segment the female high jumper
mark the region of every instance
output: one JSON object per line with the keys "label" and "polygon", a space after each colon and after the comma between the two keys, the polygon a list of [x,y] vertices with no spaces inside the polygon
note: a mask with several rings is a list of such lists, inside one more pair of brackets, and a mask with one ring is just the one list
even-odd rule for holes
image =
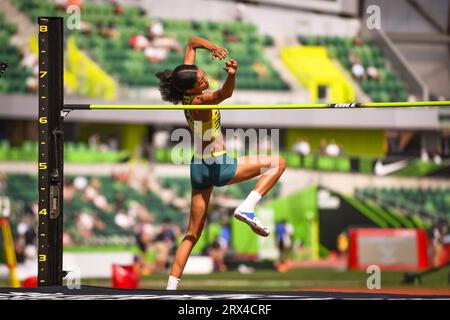
{"label": "female high jumper", "polygon": [[220,126],[220,109],[202,109],[201,105],[215,105],[232,96],[235,85],[235,79],[238,65],[236,61],[232,59],[225,63],[224,69],[228,75],[226,80],[221,88],[213,92],[204,91],[209,87],[208,80],[203,71],[195,65],[196,49],[205,49],[210,51],[212,59],[225,59],[228,55],[228,50],[205,39],[194,36],[189,39],[186,46],[183,64],[173,70],[166,70],[155,74],[160,79],[159,88],[163,100],[176,104],[182,102],[183,105],[199,105],[198,109],[183,110],[190,129],[196,139],[202,143],[194,143],[194,153],[190,166],[190,175],[192,190],[190,214],[188,229],[177,250],[168,281],[167,290],[176,290],[191,251],[197,242],[204,226],[210,197],[214,186],[224,186],[247,180],[261,175],[254,188],[247,197],[234,211],[234,217],[248,224],[256,234],[265,237],[269,236],[269,231],[254,214],[254,207],[260,200],[274,185],[285,170],[285,160],[279,156],[264,155],[246,156],[236,158],[228,156]]}

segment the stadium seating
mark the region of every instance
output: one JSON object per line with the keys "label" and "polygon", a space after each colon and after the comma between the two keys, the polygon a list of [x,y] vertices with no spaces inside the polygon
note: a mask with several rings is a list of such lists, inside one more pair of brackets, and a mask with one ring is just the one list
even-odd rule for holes
{"label": "stadium seating", "polygon": [[0,44],[1,42],[0,51],[0,62],[6,63],[7,67],[3,74],[0,77],[0,92],[12,92],[27,93],[27,85],[26,80],[31,74],[31,70],[29,70],[24,67],[20,66],[20,53],[17,47],[11,45],[10,42],[11,36],[15,34],[16,30],[16,26],[5,19],[4,15],[0,10]]}
{"label": "stadium seating", "polygon": [[[164,203],[157,193],[149,191],[143,193],[136,190],[125,183],[108,176],[84,176],[90,183],[94,178],[100,181],[100,192],[112,206],[110,210],[102,209],[95,205],[93,201],[86,200],[85,196],[81,191],[76,191],[72,199],[64,202],[65,229],[76,244],[94,245],[133,244],[133,228],[125,229],[116,224],[116,216],[119,211],[117,200],[117,195],[124,195],[124,209],[129,210],[133,202],[137,202],[146,208],[155,218],[154,223],[160,223],[166,218],[170,218],[173,222],[180,224],[185,216],[177,209],[169,204]],[[14,231],[20,218],[31,205],[36,202],[38,185],[37,176],[21,174],[8,174],[4,190],[0,195],[8,196],[12,201],[12,209],[13,213],[11,220]],[[216,194],[225,195],[235,199],[242,199],[251,191],[257,181],[253,179],[242,183],[215,189]],[[77,226],[77,220],[82,211],[94,216],[104,227],[93,229],[93,236],[88,239],[81,236]],[[190,196],[190,179],[183,177],[166,177],[160,179],[162,185],[167,188],[175,189],[179,196]],[[275,199],[279,197],[280,185],[276,184],[272,190],[266,195],[265,200]],[[75,176],[66,176],[66,182],[72,184]]]}
{"label": "stadium seating", "polygon": [[356,45],[353,38],[343,38],[342,37],[299,37],[298,41],[304,45],[320,45],[326,47],[331,58],[335,58],[351,73],[352,65],[349,58],[350,53],[353,52],[365,68],[371,65],[375,66],[379,73],[379,80],[365,79],[358,82],[362,90],[367,93],[374,102],[406,101],[407,97],[407,92],[404,83],[396,77],[396,75],[390,70],[387,67],[380,49],[369,39],[364,39],[364,44],[360,45]]}
{"label": "stadium seating", "polygon": [[424,189],[388,188],[363,188],[356,191],[356,196],[371,199],[375,201],[380,205],[387,207],[392,207],[411,216],[425,216],[433,218],[438,218],[450,220],[450,189]]}
{"label": "stadium seating", "polygon": [[[124,205],[127,211],[135,200],[139,203],[155,216],[155,223],[160,223],[166,218],[171,218],[172,221],[179,224],[182,220],[183,215],[176,208],[164,203],[158,195],[153,192],[148,191],[144,193],[139,192],[126,183],[118,181],[110,177],[107,176],[103,177],[85,177],[90,181],[94,178],[99,179],[101,185],[100,192],[107,199],[108,203],[113,205],[111,211],[104,210],[94,205],[93,201],[87,201],[81,192],[77,191],[71,201],[64,201],[65,229],[76,244],[134,244],[133,229],[125,229],[118,226],[115,220],[118,209],[116,203],[116,198],[118,194],[126,195],[126,199]],[[38,186],[37,176],[20,174],[8,174],[5,189],[0,195],[5,195],[12,199],[12,213],[11,220],[14,233],[19,219],[32,204],[36,203]],[[80,212],[86,212],[92,215],[105,226],[101,228],[94,228],[93,237],[89,239],[83,239],[77,230],[76,221]],[[66,176],[67,181],[73,181],[74,176]]]}
{"label": "stadium seating", "polygon": [[[166,68],[171,69],[182,63],[182,54],[177,52],[171,52],[165,62],[159,63],[151,63],[147,61],[143,53],[130,47],[129,40],[132,35],[144,35],[153,21],[143,15],[139,7],[135,6],[124,6],[124,11],[122,15],[115,14],[110,4],[84,3],[82,9],[83,21],[89,23],[92,30],[88,35],[78,30],[69,30],[68,35],[75,36],[79,47],[87,52],[109,73],[118,79],[120,83],[132,87],[157,86],[158,80],[153,74]],[[242,89],[280,90],[289,90],[288,86],[280,77],[263,53],[263,46],[273,44],[273,40],[268,36],[262,36],[258,34],[256,28],[253,24],[240,22],[213,22],[203,21],[199,22],[182,20],[161,20],[164,26],[165,33],[176,38],[183,46],[191,35],[199,35],[225,46],[230,52],[230,56],[236,59],[239,63],[239,76],[235,87]],[[40,15],[50,15],[51,12],[61,14],[49,0],[14,0],[16,6],[34,20]],[[209,55],[205,52],[199,52],[197,62],[213,80],[223,80],[223,62],[211,62]],[[111,23],[115,25],[120,35],[117,39],[105,38],[100,33],[100,28],[107,26]],[[225,31],[239,33],[239,41],[235,43],[225,42]],[[253,67],[257,60],[266,71],[267,75],[261,78]]]}

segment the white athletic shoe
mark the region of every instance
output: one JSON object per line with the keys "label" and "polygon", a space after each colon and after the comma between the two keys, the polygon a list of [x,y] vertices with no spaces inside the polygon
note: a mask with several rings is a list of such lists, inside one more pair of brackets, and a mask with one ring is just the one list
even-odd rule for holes
{"label": "white athletic shoe", "polygon": [[264,226],[260,220],[255,216],[254,212],[244,212],[237,209],[236,209],[234,213],[234,217],[241,221],[242,221],[249,225],[255,233],[261,236],[266,237],[270,234],[270,232],[268,228]]}

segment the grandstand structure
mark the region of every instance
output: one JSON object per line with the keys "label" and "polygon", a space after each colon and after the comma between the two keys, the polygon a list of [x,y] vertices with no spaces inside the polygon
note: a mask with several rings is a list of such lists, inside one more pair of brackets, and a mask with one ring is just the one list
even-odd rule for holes
{"label": "grandstand structure", "polygon": [[[364,24],[364,16],[355,4],[339,7],[340,0],[329,6],[305,7],[288,0],[276,5],[266,3],[239,5],[231,1],[170,0],[160,4],[121,1],[124,10],[120,14],[106,1],[85,2],[80,11],[82,22],[89,26],[89,33],[81,29],[67,30],[64,78],[66,103],[106,105],[161,104],[154,72],[173,68],[182,61],[181,51],[170,50],[164,62],[149,62],[143,51],[132,47],[129,40],[134,36],[146,34],[151,25],[160,22],[166,34],[183,46],[190,35],[199,35],[224,45],[239,63],[236,93],[226,104],[344,103],[349,101],[368,102],[396,102],[450,98],[450,93],[428,75],[420,64],[419,53],[408,55],[405,34],[391,34],[394,27],[390,21],[384,22],[391,27],[381,30],[368,30]],[[442,107],[374,110],[223,110],[223,128],[279,128],[281,152],[288,168],[284,177],[264,200],[260,213],[273,211],[269,219],[272,223],[288,217],[296,228],[295,238],[309,249],[307,258],[315,260],[326,257],[336,250],[336,239],[340,232],[356,225],[380,228],[416,228],[430,231],[436,223],[448,224],[450,220],[450,156],[448,152],[447,111]],[[76,112],[65,115],[65,187],[74,193],[64,201],[64,237],[69,247],[136,249],[133,225],[138,219],[137,212],[157,225],[167,217],[185,229],[189,210],[190,187],[188,166],[172,164],[172,156],[176,146],[167,139],[163,144],[154,143],[157,135],[187,125],[180,110],[125,110],[103,111],[92,110],[88,113]],[[0,183],[0,195],[12,200],[11,224],[14,236],[18,237],[18,225],[36,203],[38,179],[35,172],[39,151],[36,118],[36,74],[32,63],[26,63],[26,57],[36,56],[37,42],[35,29],[27,34],[14,23],[21,18],[34,25],[38,16],[65,16],[66,22],[70,15],[50,0],[7,0],[8,5],[0,11],[0,50],[0,60],[8,63],[8,67],[0,79]],[[210,219],[204,236],[195,249],[198,255],[220,234],[224,216],[252,189],[255,179],[241,184],[214,190]],[[232,244],[240,256],[274,260],[274,246],[260,241],[244,227],[232,221]],[[211,87],[217,87],[223,79],[222,65],[218,62],[211,63],[207,55],[199,52],[198,65],[212,78]],[[352,75],[352,52],[365,68],[372,66],[378,69],[379,79],[355,79]],[[344,151],[339,156],[322,153],[322,140],[337,142]],[[389,153],[387,136],[390,131],[398,132],[397,140],[404,152]],[[324,191],[332,199],[338,199],[342,209],[331,209],[319,203]],[[299,139],[308,141],[312,151],[305,156],[293,148]],[[334,219],[344,209],[348,222],[337,225]],[[118,32],[118,37],[107,37],[102,33],[110,25]],[[421,157],[423,149],[428,145],[430,134],[433,142],[429,156]],[[83,236],[83,220],[95,227]],[[104,143],[91,143],[96,133]],[[436,140],[442,137],[444,148],[437,148]],[[194,15],[192,11],[200,6],[202,14]],[[226,40],[229,35],[239,36],[237,40]],[[109,138],[117,147],[108,148]],[[246,155],[256,154],[257,150],[247,150]],[[435,150],[440,150],[439,158],[433,158]],[[269,246],[271,254],[261,254]],[[404,9],[400,3],[393,12]],[[99,198],[88,198],[91,191]],[[81,180],[86,184],[79,186],[74,182]],[[392,6],[382,0],[380,6]],[[431,13],[438,9],[431,5]],[[439,74],[442,84],[445,77]]]}

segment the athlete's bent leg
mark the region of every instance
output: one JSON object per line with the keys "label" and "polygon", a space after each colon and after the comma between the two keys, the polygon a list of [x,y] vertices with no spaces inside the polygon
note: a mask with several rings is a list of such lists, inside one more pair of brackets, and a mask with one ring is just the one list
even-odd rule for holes
{"label": "athlete's bent leg", "polygon": [[253,189],[241,205],[238,206],[234,214],[236,218],[246,223],[252,228],[254,232],[262,236],[268,236],[270,232],[259,220],[254,214],[254,209],[256,205],[261,199],[275,184],[279,179],[286,167],[284,159],[280,156],[257,155],[255,156],[250,156],[240,157],[238,160],[238,165],[234,177],[226,184],[231,184],[243,181],[248,180],[261,174],[261,176]]}

